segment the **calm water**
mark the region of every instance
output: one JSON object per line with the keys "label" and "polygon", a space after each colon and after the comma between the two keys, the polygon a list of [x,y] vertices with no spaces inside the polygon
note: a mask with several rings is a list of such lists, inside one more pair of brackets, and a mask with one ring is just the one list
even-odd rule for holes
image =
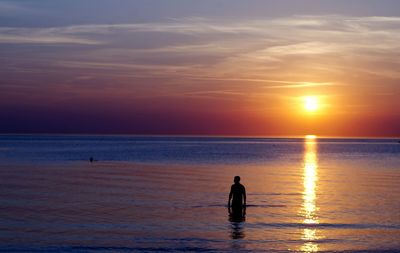
{"label": "calm water", "polygon": [[[339,251],[352,252],[400,252],[400,145],[396,139],[327,139],[299,138],[295,139],[159,137],[99,136],[5,136],[0,136],[0,251],[107,252],[158,251],[177,252],[203,251],[216,252],[284,252],[288,251],[319,252]],[[248,193],[248,205],[245,219],[240,222],[230,222],[226,205],[230,186],[234,175],[240,175]],[[88,158],[93,156],[98,162],[90,164]]]}

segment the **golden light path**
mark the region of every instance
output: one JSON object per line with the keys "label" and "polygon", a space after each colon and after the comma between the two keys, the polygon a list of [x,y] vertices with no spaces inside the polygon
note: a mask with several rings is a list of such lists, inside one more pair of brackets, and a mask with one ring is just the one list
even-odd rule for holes
{"label": "golden light path", "polygon": [[[307,135],[305,139],[304,167],[303,178],[304,178],[303,183],[304,187],[303,196],[303,202],[301,212],[302,217],[303,215],[303,223],[311,225],[314,224],[318,224],[319,222],[317,215],[318,209],[316,203],[317,194],[316,194],[318,178],[317,172],[318,168],[317,159],[317,137],[313,135]],[[300,250],[306,252],[318,252],[318,244],[314,242],[318,239],[317,234],[317,228],[304,228],[302,232],[302,239],[305,243],[301,246]]]}

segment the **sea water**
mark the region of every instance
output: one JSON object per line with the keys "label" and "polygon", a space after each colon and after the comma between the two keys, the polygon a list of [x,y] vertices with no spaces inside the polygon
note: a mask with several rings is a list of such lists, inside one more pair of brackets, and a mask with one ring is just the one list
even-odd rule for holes
{"label": "sea water", "polygon": [[[1,135],[0,143],[0,251],[57,252],[197,252],[287,252],[325,252],[334,251],[357,252],[400,252],[400,145],[396,139],[350,139],[309,137],[305,138],[237,138],[215,137],[91,136],[21,135]],[[241,182],[246,188],[248,205],[245,216],[240,220],[230,220],[227,204],[230,186],[235,175],[241,176]],[[95,162],[88,162],[91,156]]]}

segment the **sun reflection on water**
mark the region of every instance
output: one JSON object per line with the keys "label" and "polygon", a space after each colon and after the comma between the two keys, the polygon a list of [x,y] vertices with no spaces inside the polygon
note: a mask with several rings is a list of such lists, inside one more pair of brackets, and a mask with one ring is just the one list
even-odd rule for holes
{"label": "sun reflection on water", "polygon": [[[304,167],[303,178],[304,178],[303,183],[304,187],[303,196],[303,202],[301,212],[303,219],[303,223],[310,225],[319,223],[317,215],[318,208],[316,202],[317,194],[316,194],[318,178],[317,172],[318,168],[317,159],[317,140],[316,136],[312,135],[308,135],[305,139]],[[318,239],[317,232],[317,228],[304,228],[302,232],[302,238],[301,238],[304,242],[300,249],[301,251],[308,252],[316,252],[319,250],[318,245],[315,241]]]}

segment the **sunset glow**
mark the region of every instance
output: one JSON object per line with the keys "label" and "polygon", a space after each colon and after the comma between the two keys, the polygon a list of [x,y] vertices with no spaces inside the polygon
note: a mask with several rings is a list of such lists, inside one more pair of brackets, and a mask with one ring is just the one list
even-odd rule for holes
{"label": "sunset glow", "polygon": [[318,98],[315,96],[306,96],[304,99],[304,106],[305,110],[309,112],[313,112],[319,109],[319,105]]}
{"label": "sunset glow", "polygon": [[400,252],[400,0],[56,0],[0,0],[0,211],[1,229],[0,252],[126,251],[133,252],[336,252],[349,253]]}
{"label": "sunset glow", "polygon": [[99,133],[197,135],[292,136],[304,135],[310,132],[323,136],[400,136],[399,76],[400,4],[395,1],[379,1],[379,6],[363,1],[362,8],[354,1],[322,1],[320,5],[306,0],[298,6],[288,0],[276,1],[269,0],[253,2],[221,0],[217,3],[190,0],[183,6],[179,0],[159,1],[153,5],[145,1],[121,1],[118,5],[108,1],[64,1],[56,4],[52,1],[0,1],[0,12],[3,16],[0,31],[0,133]]}

